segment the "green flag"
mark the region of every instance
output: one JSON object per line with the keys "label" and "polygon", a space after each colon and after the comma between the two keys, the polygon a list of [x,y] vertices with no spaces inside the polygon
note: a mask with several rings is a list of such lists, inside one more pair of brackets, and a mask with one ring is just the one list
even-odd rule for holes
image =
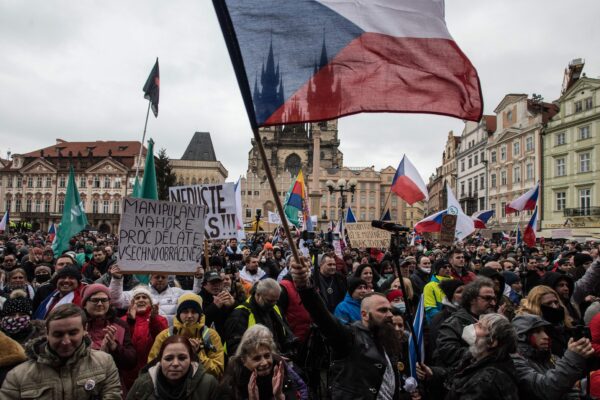
{"label": "green flag", "polygon": [[131,196],[135,198],[140,198],[140,183],[138,178],[136,175],[135,179],[133,189]]}
{"label": "green flag", "polygon": [[293,180],[289,189],[285,196],[284,207],[284,212],[287,218],[292,224],[298,228],[300,225],[300,221],[298,216],[299,212],[298,208],[293,206],[287,205],[288,201],[294,187],[296,180]]}
{"label": "green flag", "polygon": [[141,185],[138,198],[158,200],[157,182],[155,165],[153,151],[153,147],[154,143],[151,138],[148,142],[148,146],[147,155],[145,163],[144,174]]}
{"label": "green flag", "polygon": [[75,181],[75,176],[73,167],[71,165],[68,184],[65,197],[64,208],[58,231],[52,245],[52,249],[55,255],[59,256],[65,251],[69,249],[69,243],[70,239],[85,228],[88,222],[79,194]]}

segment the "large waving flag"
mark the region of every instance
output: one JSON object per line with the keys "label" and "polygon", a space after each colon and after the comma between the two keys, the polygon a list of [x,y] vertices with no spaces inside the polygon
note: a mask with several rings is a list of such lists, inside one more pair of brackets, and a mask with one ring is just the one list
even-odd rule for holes
{"label": "large waving flag", "polygon": [[523,237],[523,242],[529,247],[535,247],[536,241],[536,234],[535,234],[537,215],[537,206],[524,232]]}
{"label": "large waving flag", "polygon": [[475,68],[451,37],[444,19],[445,9],[443,0],[374,0],[352,1],[328,0],[213,0],[246,107],[252,127],[325,120],[362,112],[399,112],[443,114],[473,121],[481,120],[483,104],[479,79]]}
{"label": "large waving flag", "polygon": [[67,188],[64,201],[64,209],[58,231],[52,245],[52,249],[55,255],[59,256],[65,251],[69,249],[69,243],[70,239],[85,228],[88,222],[79,194],[75,181],[74,169],[71,165]]}
{"label": "large waving flag", "polygon": [[2,219],[1,221],[0,219],[0,231],[5,232],[10,225],[9,216],[9,211],[7,210],[4,215]]}
{"label": "large waving flag", "polygon": [[483,210],[473,214],[471,217],[473,220],[475,229],[486,229],[486,225],[489,220],[494,215],[495,211],[493,210]]}
{"label": "large waving flag", "polygon": [[410,370],[411,376],[417,379],[416,372],[416,362],[424,363],[425,354],[424,343],[424,297],[421,293],[413,324],[413,331],[416,336],[411,335],[409,341],[409,354]]}
{"label": "large waving flag", "polygon": [[160,83],[159,62],[157,58],[154,66],[143,88],[144,94],[144,98],[150,101],[150,104],[154,115],[157,117],[158,113],[159,97],[160,87]]}
{"label": "large waving flag", "polygon": [[418,172],[414,166],[406,156],[404,155],[396,171],[391,187],[391,191],[411,205],[422,200],[428,200],[428,193],[426,185]]}
{"label": "large waving flag", "polygon": [[443,210],[426,217],[417,223],[414,227],[415,232],[419,233],[419,234],[427,232],[441,232],[441,225],[443,216],[447,214],[447,210]]}
{"label": "large waving flag", "polygon": [[[312,221],[310,217],[310,211],[308,205],[308,198],[302,170],[300,170],[292,186],[288,197],[286,200],[285,207],[293,214],[295,209],[295,214],[302,213],[302,225],[304,230],[312,231]],[[288,214],[287,209],[284,213]],[[289,221],[293,222],[292,217]]]}
{"label": "large waving flag", "polygon": [[512,213],[518,211],[530,210],[534,210],[536,207],[539,194],[539,182],[536,186],[531,189],[516,199],[508,203],[505,207],[505,211],[507,214]]}

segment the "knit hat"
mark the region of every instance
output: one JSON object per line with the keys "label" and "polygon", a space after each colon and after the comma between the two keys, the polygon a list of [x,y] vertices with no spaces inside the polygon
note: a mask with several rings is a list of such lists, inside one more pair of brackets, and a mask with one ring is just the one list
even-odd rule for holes
{"label": "knit hat", "polygon": [[347,279],[348,293],[349,293],[351,297],[352,295],[357,288],[361,285],[363,285],[367,286],[367,284],[363,279],[356,277],[351,277]]}
{"label": "knit hat", "polygon": [[395,290],[391,290],[386,294],[386,298],[391,302],[396,299],[396,298],[401,297],[403,298],[403,294],[401,290],[397,289],[393,289]]}
{"label": "knit hat", "polygon": [[28,298],[25,292],[21,290],[15,290],[10,294],[10,298],[5,301],[3,308],[0,314],[3,317],[12,314],[16,313],[20,313],[27,314],[31,316],[33,311],[32,301]]}
{"label": "knit hat", "polygon": [[133,288],[131,292],[132,294],[132,298],[135,298],[137,295],[142,294],[146,295],[151,301],[152,303],[152,298],[150,290],[148,286],[144,285],[139,285],[134,288]]}
{"label": "knit hat", "polygon": [[82,276],[79,267],[71,265],[67,265],[69,266],[66,266],[55,274],[53,278],[54,283],[55,283],[60,279],[66,277],[71,277],[75,278],[78,282],[81,282],[82,278]]}
{"label": "knit hat", "polygon": [[107,295],[110,299],[110,293],[108,287],[102,284],[91,284],[84,287],[82,293],[82,297],[81,304],[84,305],[91,296],[96,293],[103,293]]}
{"label": "knit hat", "polygon": [[402,261],[401,266],[407,265],[411,263],[417,264],[415,257],[411,256],[408,256]]}
{"label": "knit hat", "polygon": [[449,264],[448,260],[444,259],[439,259],[434,262],[432,268],[435,274],[438,274],[440,269],[443,267],[448,266]]}
{"label": "knit hat", "polygon": [[264,250],[273,250],[273,246],[270,242],[266,242],[263,247]]}
{"label": "knit hat", "polygon": [[34,272],[42,272],[42,270],[50,274],[52,273],[52,268],[47,265],[37,265]]}
{"label": "knit hat", "polygon": [[448,300],[452,301],[454,294],[459,287],[464,285],[464,284],[461,280],[455,279],[444,279],[446,280],[442,280],[439,284],[439,287],[442,291]]}
{"label": "knit hat", "polygon": [[596,301],[591,304],[586,310],[584,316],[584,321],[586,326],[589,326],[592,320],[600,311],[600,302]]}
{"label": "knit hat", "polygon": [[177,305],[177,309],[176,314],[178,319],[180,320],[179,316],[180,316],[181,312],[187,309],[192,309],[198,313],[198,314],[202,314],[202,306],[203,300],[199,295],[192,293],[187,293],[179,297]]}
{"label": "knit hat", "polygon": [[511,285],[520,281],[520,277],[515,273],[511,271],[504,271],[502,274],[505,280],[505,282],[507,285]]}
{"label": "knit hat", "polygon": [[592,256],[588,254],[584,253],[576,253],[574,256],[574,263],[576,267],[581,266],[587,262],[592,262],[593,260]]}

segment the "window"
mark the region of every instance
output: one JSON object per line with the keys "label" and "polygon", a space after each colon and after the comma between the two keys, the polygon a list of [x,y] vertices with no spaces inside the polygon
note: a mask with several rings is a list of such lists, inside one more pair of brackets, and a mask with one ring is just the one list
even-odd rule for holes
{"label": "window", "polygon": [[473,191],[472,184],[472,179],[469,179],[468,182],[468,192],[469,196],[471,196]]}
{"label": "window", "polygon": [[33,186],[33,176],[29,176],[27,179],[27,186],[28,188],[32,188]]}
{"label": "window", "polygon": [[468,159],[468,168],[472,168],[472,159],[470,156]]}
{"label": "window", "polygon": [[491,154],[491,162],[493,163],[497,162],[497,160],[496,151],[492,151]]}
{"label": "window", "polygon": [[58,212],[62,214],[64,211],[64,199],[59,199],[58,204]]}
{"label": "window", "polygon": [[591,201],[591,190],[590,188],[586,188],[584,189],[580,189],[579,192],[579,204],[583,215],[589,215],[590,211]]}
{"label": "window", "polygon": [[490,205],[490,209],[494,211],[496,211],[496,205],[495,203],[491,203]]}
{"label": "window", "polygon": [[16,184],[16,188],[21,188],[22,186],[22,177],[18,176],[17,175]]}
{"label": "window", "polygon": [[533,165],[532,163],[528,163],[526,166],[526,180],[533,180],[534,178],[534,170]]}
{"label": "window", "polygon": [[497,184],[496,175],[495,173],[490,175],[490,185],[492,188],[496,188]]}
{"label": "window", "polygon": [[584,126],[579,128],[578,131],[579,132],[578,136],[579,140],[582,140],[590,138],[590,126],[588,125],[589,126]]}
{"label": "window", "polygon": [[49,213],[50,211],[50,199],[45,199],[44,204],[44,212]]}
{"label": "window", "polygon": [[32,210],[32,199],[28,198],[27,200],[26,198],[26,212],[31,212]]}
{"label": "window", "polygon": [[475,154],[474,157],[474,162],[473,160],[474,165],[477,165],[478,163],[478,154]]}
{"label": "window", "polygon": [[556,145],[557,146],[566,144],[566,132],[560,132],[556,134],[555,146]]}
{"label": "window", "polygon": [[35,212],[39,213],[40,211],[41,213],[41,201],[40,199],[36,199],[35,204]]}
{"label": "window", "polygon": [[506,204],[505,202],[501,202],[501,214],[504,219],[506,216],[506,209],[505,211]]}
{"label": "window", "polygon": [[100,178],[98,176],[94,176],[93,179],[93,188],[100,188]]}
{"label": "window", "polygon": [[104,188],[110,188],[110,178],[109,176],[105,176],[104,181]]}
{"label": "window", "polygon": [[50,188],[52,185],[52,179],[49,175],[47,178],[46,176],[46,183],[45,187],[48,188]]}
{"label": "window", "polygon": [[579,156],[579,172],[590,172],[591,170],[591,153],[587,152],[585,153],[580,153]]}
{"label": "window", "polygon": [[534,147],[533,136],[528,136],[526,139],[526,150],[527,152],[535,150],[534,149]]}
{"label": "window", "polygon": [[99,201],[97,200],[92,200],[92,212],[93,214],[97,214],[99,209]]}
{"label": "window", "polygon": [[79,184],[79,188],[86,188],[86,177],[82,175],[81,177],[80,175]]}
{"label": "window", "polygon": [[504,186],[507,184],[507,175],[506,171],[501,171],[501,185]]}
{"label": "window", "polygon": [[555,160],[556,170],[556,176],[558,177],[567,175],[566,174],[566,167],[565,158],[558,158]]}
{"label": "window", "polygon": [[118,200],[114,200],[113,203],[113,214],[119,214],[120,212],[120,201]]}
{"label": "window", "polygon": [[500,155],[500,159],[503,161],[507,160],[506,159],[506,146],[501,146],[500,153],[501,151]]}
{"label": "window", "polygon": [[365,212],[361,212],[360,215],[360,219],[363,221],[367,220],[366,219],[366,214]]}
{"label": "window", "polygon": [[104,200],[103,203],[102,213],[107,214],[109,213],[109,202],[108,200]]}
{"label": "window", "polygon": [[20,212],[21,210],[21,206],[22,202],[20,198],[17,198],[15,201],[15,210],[16,212]]}
{"label": "window", "polygon": [[479,202],[479,211],[481,211],[485,209],[485,199],[484,197],[480,197]]}
{"label": "window", "polygon": [[365,192],[361,192],[360,199],[360,205],[364,206],[365,204],[366,206],[366,194]]}
{"label": "window", "polygon": [[371,205],[375,205],[375,193],[371,192],[369,195],[369,204]]}
{"label": "window", "polygon": [[38,176],[36,179],[36,187],[41,188],[43,184],[43,181],[42,176]]}
{"label": "window", "polygon": [[245,218],[252,218],[252,209],[250,208],[246,208]]}
{"label": "window", "polygon": [[11,199],[7,199],[5,205],[5,211],[11,211],[12,202]]}
{"label": "window", "polygon": [[555,193],[556,203],[556,211],[561,211],[565,209],[566,205],[566,192],[557,192]]}
{"label": "window", "polygon": [[512,122],[513,120],[513,115],[512,110],[508,110],[506,114],[506,118],[508,122]]}
{"label": "window", "polygon": [[484,174],[481,174],[480,177],[480,185],[479,185],[481,189],[484,189],[485,185],[485,178]]}
{"label": "window", "polygon": [[397,205],[397,203],[398,201],[396,196],[392,196],[392,200],[391,203],[392,207],[396,207]]}
{"label": "window", "polygon": [[574,102],[575,113],[582,112],[583,110],[583,103],[581,100],[579,101]]}
{"label": "window", "polygon": [[61,188],[65,188],[66,186],[66,179],[65,175],[61,175],[59,178],[59,187]]}
{"label": "window", "polygon": [[589,110],[593,108],[593,102],[592,97],[587,97],[589,98],[584,99],[584,108],[585,110]]}
{"label": "window", "polygon": [[480,155],[480,160],[483,162],[485,158],[484,156],[484,152],[482,151]]}
{"label": "window", "polygon": [[473,180],[473,188],[474,192],[477,192],[478,190],[478,180],[479,179],[475,178]]}
{"label": "window", "polygon": [[114,188],[116,189],[120,189],[121,187],[121,177],[116,177],[114,181]]}
{"label": "window", "polygon": [[259,196],[259,191],[254,191],[254,196]]}
{"label": "window", "polygon": [[520,142],[517,141],[513,143],[513,156],[516,155],[520,154]]}
{"label": "window", "polygon": [[463,160],[461,160],[461,172],[464,172],[465,170],[465,161]]}
{"label": "window", "polygon": [[513,183],[517,183],[521,182],[521,171],[520,166],[515,166],[513,169],[513,178],[512,176]]}
{"label": "window", "polygon": [[461,196],[462,198],[465,194],[465,183],[463,182],[461,182]]}
{"label": "window", "polygon": [[13,184],[13,178],[12,176],[8,176],[7,179],[7,188],[12,188]]}

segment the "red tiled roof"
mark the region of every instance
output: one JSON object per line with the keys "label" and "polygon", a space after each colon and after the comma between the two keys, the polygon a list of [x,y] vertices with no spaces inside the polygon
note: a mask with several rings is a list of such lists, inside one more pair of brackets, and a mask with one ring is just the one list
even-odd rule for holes
{"label": "red tiled roof", "polygon": [[[133,157],[138,155],[141,143],[138,141],[104,141],[82,142],[69,142],[57,140],[56,144],[48,147],[30,152],[22,155],[24,157],[40,157],[42,149],[45,157],[54,157],[58,155],[59,148],[63,157],[67,156],[71,151],[74,157],[79,153],[83,156],[88,155],[90,149],[94,157],[108,157],[110,150],[113,157]],[[142,151],[142,156],[146,155],[146,147]]]}

